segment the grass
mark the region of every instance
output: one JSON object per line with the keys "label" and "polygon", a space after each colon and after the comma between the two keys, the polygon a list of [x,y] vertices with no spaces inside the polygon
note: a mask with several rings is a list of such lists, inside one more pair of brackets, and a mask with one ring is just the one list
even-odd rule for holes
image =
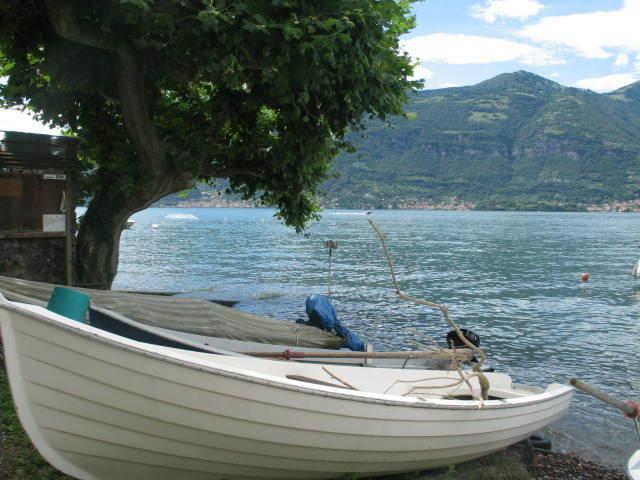
{"label": "grass", "polygon": [[18,418],[11,396],[7,374],[4,364],[2,347],[0,345],[0,480],[62,480],[71,478],[61,473],[47,463],[39,454],[33,446],[23,429]]}

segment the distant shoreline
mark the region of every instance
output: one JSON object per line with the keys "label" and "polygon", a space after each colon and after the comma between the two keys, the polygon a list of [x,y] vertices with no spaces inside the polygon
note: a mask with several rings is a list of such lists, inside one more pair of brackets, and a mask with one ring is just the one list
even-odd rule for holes
{"label": "distant shoreline", "polygon": [[[383,207],[370,205],[365,205],[357,207],[327,206],[322,207],[324,211],[337,210],[394,210],[455,211],[478,211],[539,212],[608,213],[640,213],[640,200],[630,202],[620,202],[598,205],[594,204],[571,206],[560,205],[556,206],[546,204],[514,206],[490,206],[462,204],[458,205],[448,204],[415,204],[399,205]],[[217,203],[198,201],[186,201],[173,204],[156,204],[151,207],[158,208],[247,208],[266,209],[274,207],[263,206],[249,201],[228,201]]]}

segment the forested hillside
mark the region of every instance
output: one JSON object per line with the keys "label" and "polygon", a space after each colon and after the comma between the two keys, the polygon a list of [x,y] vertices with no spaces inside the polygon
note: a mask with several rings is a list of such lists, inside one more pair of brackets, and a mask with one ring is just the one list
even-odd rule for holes
{"label": "forested hillside", "polygon": [[537,208],[570,209],[580,205],[639,199],[640,192],[640,82],[607,94],[566,87],[531,73],[522,71],[495,77],[474,86],[421,91],[413,95],[406,109],[410,118],[393,118],[391,128],[378,122],[370,124],[364,135],[352,136],[357,152],[337,158],[336,169],[341,178],[328,181],[325,188],[327,204],[346,207],[376,206],[380,207],[417,205],[449,201],[453,197],[458,202],[469,202],[477,208]]}
{"label": "forested hillside", "polygon": [[[413,94],[406,108],[408,118],[391,118],[391,127],[380,122],[371,122],[365,131],[351,136],[356,152],[338,157],[334,169],[340,178],[328,180],[323,187],[325,206],[363,208],[417,207],[424,208],[529,209],[572,210],[618,202],[638,201],[634,209],[640,208],[640,81],[606,95],[564,86],[528,72],[521,71],[498,76],[473,86],[421,91]],[[246,206],[238,196],[217,195],[227,184],[223,181],[217,189],[201,186],[181,197],[169,197],[161,203],[206,206]]]}

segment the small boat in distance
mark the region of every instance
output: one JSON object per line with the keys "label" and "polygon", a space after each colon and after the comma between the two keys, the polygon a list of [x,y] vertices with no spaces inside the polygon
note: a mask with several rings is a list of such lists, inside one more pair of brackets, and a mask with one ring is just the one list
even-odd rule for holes
{"label": "small boat in distance", "polygon": [[360,216],[364,216],[369,215],[373,212],[369,211],[355,211],[343,212],[339,212],[333,211],[335,212],[329,212],[330,215],[345,215]]}
{"label": "small boat in distance", "polygon": [[635,265],[632,271],[632,275],[635,279],[636,278],[640,277],[640,260],[638,260]]}
{"label": "small boat in distance", "polygon": [[194,215],[189,213],[185,214],[181,213],[176,213],[172,214],[169,214],[164,217],[168,219],[189,220],[199,220],[197,219],[199,218]]}
{"label": "small boat in distance", "polygon": [[135,225],[136,221],[132,219],[128,219],[125,223],[125,229],[129,229],[133,227]]}
{"label": "small boat in distance", "polygon": [[123,475],[142,480],[210,480],[258,478],[283,479],[337,479],[349,474],[361,476],[389,475],[440,467],[478,458],[520,441],[565,414],[572,396],[572,387],[555,383],[543,388],[515,384],[507,374],[485,373],[489,385],[488,400],[479,401],[480,385],[477,377],[471,378],[469,387],[454,371],[371,369],[337,365],[317,365],[187,351],[137,342],[58,315],[42,307],[10,302],[0,295],[0,329],[11,390],[22,425],[43,457],[61,472],[82,480],[109,480]]}

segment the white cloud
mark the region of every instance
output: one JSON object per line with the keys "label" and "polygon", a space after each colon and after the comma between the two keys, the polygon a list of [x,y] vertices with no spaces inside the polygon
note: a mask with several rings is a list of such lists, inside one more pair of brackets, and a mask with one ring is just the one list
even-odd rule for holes
{"label": "white cloud", "polygon": [[534,24],[524,27],[519,33],[523,36],[537,42],[569,48],[584,57],[602,59],[611,57],[621,51],[640,52],[640,0],[625,0],[622,7],[618,10],[596,12],[546,17]]}
{"label": "white cloud", "polygon": [[409,79],[414,80],[427,80],[433,78],[435,74],[429,69],[422,65],[418,65],[414,67],[414,71],[413,76]]}
{"label": "white cloud", "polygon": [[438,33],[429,35],[415,37],[403,42],[402,46],[412,57],[422,62],[428,62],[454,64],[482,64],[513,61],[528,65],[536,65],[540,66],[564,63],[565,62],[549,51],[523,43],[497,38],[460,34],[453,34]]}
{"label": "white cloud", "polygon": [[628,65],[629,63],[629,56],[625,53],[622,53],[618,54],[614,63],[614,66],[619,67],[624,67]]}
{"label": "white cloud", "polygon": [[484,4],[476,4],[471,7],[471,15],[488,23],[493,23],[500,18],[514,18],[523,21],[530,17],[537,15],[544,7],[544,5],[535,0],[486,0]]}
{"label": "white cloud", "polygon": [[548,74],[548,77],[552,78],[556,78],[560,76],[560,73],[556,72],[553,72]]}
{"label": "white cloud", "polygon": [[62,133],[60,129],[56,128],[51,128],[35,120],[31,113],[13,109],[0,109],[0,130],[15,131],[34,133],[41,133],[55,135],[59,135]]}
{"label": "white cloud", "polygon": [[600,77],[588,78],[577,81],[575,85],[576,87],[588,89],[598,92],[606,92],[615,90],[640,80],[640,72],[628,73],[614,74]]}

